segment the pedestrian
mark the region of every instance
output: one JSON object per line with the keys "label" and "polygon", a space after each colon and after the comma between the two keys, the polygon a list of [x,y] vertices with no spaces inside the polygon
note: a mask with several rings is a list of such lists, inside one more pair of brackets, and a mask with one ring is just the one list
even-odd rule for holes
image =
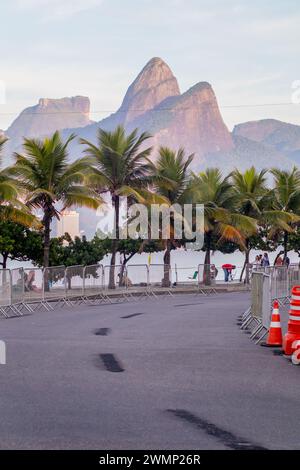
{"label": "pedestrian", "polygon": [[270,263],[269,258],[267,253],[264,253],[263,257],[262,258],[261,265],[264,267],[269,267],[270,265]]}
{"label": "pedestrian", "polygon": [[255,258],[254,262],[252,263],[253,267],[257,267],[260,266],[260,259],[259,255],[256,255]]}
{"label": "pedestrian", "polygon": [[288,256],[287,255],[284,261],[285,264],[288,268],[290,264],[290,260]]}
{"label": "pedestrian", "polygon": [[225,282],[228,282],[229,280],[233,280],[233,277],[232,272],[236,267],[237,266],[227,263],[225,264],[223,264],[222,267],[224,274],[224,278]]}

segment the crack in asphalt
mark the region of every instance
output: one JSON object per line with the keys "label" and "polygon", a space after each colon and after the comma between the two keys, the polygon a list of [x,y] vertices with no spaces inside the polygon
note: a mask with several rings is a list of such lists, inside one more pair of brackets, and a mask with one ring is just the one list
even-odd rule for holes
{"label": "crack in asphalt", "polygon": [[121,317],[122,319],[126,319],[141,315],[142,315],[146,312],[137,312],[139,313],[135,313],[127,315]]}
{"label": "crack in asphalt", "polygon": [[172,414],[177,417],[189,423],[195,425],[199,429],[205,432],[212,437],[216,438],[220,441],[226,446],[234,450],[241,450],[245,449],[250,450],[267,450],[266,448],[248,441],[240,437],[235,435],[229,431],[227,431],[208,421],[195,415],[190,412],[186,410],[180,409],[168,409],[167,412]]}

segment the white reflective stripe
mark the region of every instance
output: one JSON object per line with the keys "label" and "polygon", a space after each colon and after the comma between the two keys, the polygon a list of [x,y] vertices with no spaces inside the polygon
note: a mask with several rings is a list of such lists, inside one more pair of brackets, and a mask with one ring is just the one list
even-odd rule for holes
{"label": "white reflective stripe", "polygon": [[293,300],[300,300],[300,294],[298,295],[293,294],[291,297]]}
{"label": "white reflective stripe", "polygon": [[270,325],[270,327],[277,328],[281,328],[281,323],[279,322],[274,322],[272,321]]}
{"label": "white reflective stripe", "polygon": [[300,321],[300,316],[289,315],[289,320],[296,321]]}
{"label": "white reflective stripe", "polygon": [[272,313],[274,314],[272,315],[279,314],[279,309],[278,308],[274,308]]}
{"label": "white reflective stripe", "polygon": [[293,310],[300,310],[300,306],[296,306],[292,304],[290,304],[290,309]]}

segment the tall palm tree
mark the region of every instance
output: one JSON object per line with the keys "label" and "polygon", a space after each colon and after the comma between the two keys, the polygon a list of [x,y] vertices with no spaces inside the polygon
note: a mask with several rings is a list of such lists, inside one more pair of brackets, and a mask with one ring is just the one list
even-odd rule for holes
{"label": "tall palm tree", "polygon": [[[267,180],[266,176],[267,170],[263,169],[259,173],[253,166],[244,172],[235,169],[231,174],[233,192],[237,199],[237,210],[243,215],[257,219],[261,219],[262,217],[264,201],[268,191],[267,186]],[[242,280],[245,269],[246,269],[246,283],[249,283],[249,271],[245,268],[249,265],[250,243],[250,239],[247,235],[245,238],[245,259],[243,268],[240,277],[240,281]]]}
{"label": "tall palm tree", "polygon": [[25,154],[15,153],[16,162],[14,167],[12,167],[12,172],[26,191],[26,203],[29,208],[42,210],[43,216],[42,220],[43,228],[44,253],[43,258],[44,267],[49,267],[49,256],[51,223],[54,217],[59,219],[61,211],[72,206],[82,206],[97,209],[101,201],[94,191],[83,184],[84,180],[84,173],[88,170],[89,162],[87,158],[82,158],[70,163],[68,156],[68,145],[76,137],[72,135],[64,142],[62,142],[59,132],[55,132],[52,136],[43,140],[35,139],[24,139],[24,148]]}
{"label": "tall palm tree", "polygon": [[274,186],[270,194],[273,208],[279,213],[285,213],[289,215],[290,219],[282,222],[281,227],[274,227],[273,231],[283,230],[283,237],[284,259],[285,260],[287,256],[288,240],[289,234],[293,229],[294,224],[298,222],[299,224],[300,206],[300,171],[294,166],[291,171],[276,169],[272,169],[271,172],[274,178]]}
{"label": "tall palm tree", "polygon": [[[27,207],[19,200],[22,193],[20,186],[16,180],[12,176],[9,168],[0,169],[0,215],[1,219],[20,223],[27,226],[33,226],[38,229],[39,225],[38,220],[32,215]],[[1,151],[7,139],[1,136],[0,141],[0,158],[1,156]],[[0,159],[0,168],[1,166],[1,157]]]}
{"label": "tall palm tree", "polygon": [[124,127],[119,126],[113,131],[98,130],[97,141],[96,145],[84,139],[80,140],[82,144],[86,146],[84,152],[92,159],[94,171],[89,180],[97,192],[110,194],[114,211],[114,221],[115,231],[112,246],[112,252],[109,279],[109,288],[115,288],[115,272],[116,254],[118,250],[118,241],[120,237],[120,198],[123,196],[129,196],[135,200],[139,200],[141,195],[140,190],[146,187],[149,181],[150,163],[148,159],[152,149],[151,147],[145,148],[145,143],[151,136],[145,132],[139,134],[137,129],[126,135]]}
{"label": "tall palm tree", "polygon": [[[190,178],[191,174],[189,167],[193,159],[194,153],[186,157],[184,149],[180,148],[177,152],[167,147],[160,147],[157,161],[153,169],[153,183],[154,191],[165,199],[169,205],[177,204],[182,205],[187,202],[191,202],[190,197]],[[166,249],[164,255],[164,275],[163,282],[165,286],[170,286],[169,268],[171,260],[171,251],[174,246],[174,214],[171,214],[170,221],[170,226],[169,231],[171,237],[166,239]]]}
{"label": "tall palm tree", "polygon": [[209,168],[193,177],[193,188],[194,202],[196,202],[204,204],[204,222],[206,250],[204,263],[206,267],[206,273],[205,280],[208,285],[210,282],[210,274],[209,267],[211,260],[211,256],[212,240],[214,236],[219,239],[220,242],[224,240],[235,242],[245,249],[245,239],[252,234],[256,232],[256,221],[252,218],[237,212],[236,198],[229,176],[223,177],[220,171],[216,168]]}

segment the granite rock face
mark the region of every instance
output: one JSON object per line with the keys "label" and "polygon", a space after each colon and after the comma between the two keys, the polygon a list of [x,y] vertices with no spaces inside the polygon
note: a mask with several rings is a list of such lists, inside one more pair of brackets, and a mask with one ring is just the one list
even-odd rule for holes
{"label": "granite rock face", "polygon": [[131,127],[139,127],[152,133],[155,147],[162,145],[166,145],[176,149],[183,146],[188,153],[195,153],[193,165],[199,168],[204,156],[208,153],[222,151],[228,151],[233,147],[233,143],[231,135],[223,121],[219,110],[216,98],[211,85],[206,82],[200,82],[181,95],[171,97],[166,99],[145,115],[135,120],[131,123]]}
{"label": "granite rock face", "polygon": [[51,134],[56,130],[60,130],[65,128],[84,127],[90,123],[89,115],[90,109],[90,102],[89,98],[80,96],[57,99],[51,99],[41,98],[37,105],[25,109],[13,122],[5,133],[9,137],[11,145],[16,148],[21,144],[24,136],[29,137],[39,137]]}
{"label": "granite rock face", "polygon": [[[168,65],[160,58],[154,57],[144,67],[129,87],[119,109],[114,113],[99,122],[92,122],[89,118],[90,103],[88,98],[80,96],[55,100],[42,98],[37,105],[24,110],[5,133],[11,139],[4,148],[10,159],[13,150],[19,150],[23,137],[40,137],[51,134],[56,130],[60,130],[64,139],[72,133],[96,143],[98,127],[111,131],[119,124],[123,124],[128,132],[137,127],[140,131],[147,131],[152,135],[152,139],[146,143],[155,147],[151,158],[156,159],[158,147],[165,144],[175,150],[183,146],[187,153],[195,153],[192,169],[197,172],[209,166],[218,166],[223,171],[237,167],[243,169],[252,164],[258,168],[283,164],[284,168],[292,167],[294,161],[300,163],[300,126],[285,123],[272,119],[244,123],[236,126],[231,134],[228,130],[222,118],[212,86],[206,82],[200,82],[181,94],[177,80]],[[70,155],[74,158],[81,156],[82,149],[77,139],[70,144]]]}
{"label": "granite rock face", "polygon": [[169,97],[180,95],[179,87],[177,81],[168,65],[161,59],[156,57],[155,57],[150,60],[145,66],[128,89],[126,93],[118,113],[122,114],[121,119],[125,125],[153,108],[165,99]]}

